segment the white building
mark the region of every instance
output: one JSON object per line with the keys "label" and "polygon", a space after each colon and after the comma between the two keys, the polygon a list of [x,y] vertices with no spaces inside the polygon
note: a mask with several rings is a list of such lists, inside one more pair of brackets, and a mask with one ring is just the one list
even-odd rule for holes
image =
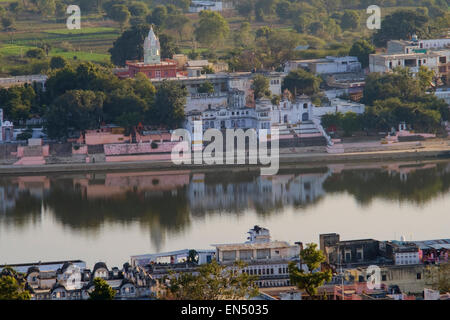
{"label": "white building", "polygon": [[414,75],[416,74],[422,66],[426,67],[434,72],[437,77],[441,79],[442,83],[448,83],[450,70],[450,48],[447,47],[450,40],[444,39],[438,39],[436,40],[430,40],[421,44],[411,43],[407,44],[402,41],[392,41],[388,43],[388,54],[371,54],[369,57],[369,66],[370,72],[387,73],[398,67],[408,67]]}
{"label": "white building", "polygon": [[446,48],[450,48],[450,38],[436,39],[418,40],[417,36],[413,36],[412,40],[392,40],[388,41],[387,46],[387,53],[390,54],[400,53],[404,53],[409,54],[407,53],[423,52],[423,50],[434,50]]}
{"label": "white building", "polygon": [[189,9],[190,14],[191,13],[198,13],[204,10],[218,11],[222,11],[223,7],[222,1],[212,0],[206,1],[202,1],[192,0]]}
{"label": "white building", "polygon": [[[213,74],[201,74],[202,66],[195,66],[196,62],[190,61],[192,66],[186,76],[180,76],[166,79],[171,81],[175,81],[186,87],[188,91],[187,102],[185,106],[185,113],[194,112],[203,112],[209,108],[213,109],[228,106],[237,107],[246,106],[254,106],[253,91],[251,88],[255,74],[250,72],[238,72],[228,73],[224,72]],[[261,73],[269,79],[269,89],[273,95],[281,95],[281,90],[282,80],[285,75],[280,72]],[[206,82],[211,83],[215,92],[206,94],[199,92],[199,88]],[[152,82],[157,86],[159,82],[164,81],[161,79],[152,79]],[[205,63],[202,59],[198,65]]]}
{"label": "white building", "polygon": [[339,112],[344,114],[348,112],[353,112],[359,114],[363,114],[365,111],[365,105],[357,102],[349,101],[338,98],[334,98],[330,100],[330,104],[326,106],[314,106],[313,111],[313,115],[316,117],[321,117],[326,114],[335,113]]}
{"label": "white building", "polygon": [[278,105],[273,105],[269,99],[265,98],[258,100],[255,108],[246,107],[238,104],[238,107],[231,107],[223,106],[216,108],[211,108],[201,112],[194,111],[187,114],[186,128],[192,132],[194,128],[194,121],[203,121],[203,131],[212,128],[223,130],[224,129],[266,129],[270,131],[271,127],[276,126],[283,126],[298,125],[299,129],[302,123],[309,123],[313,117],[313,105],[309,97],[303,95],[297,97],[293,102],[286,93]]}
{"label": "white building", "polygon": [[[25,278],[33,300],[85,300],[89,298],[89,293],[94,290],[94,285],[93,280],[96,278],[103,278],[107,283],[116,292],[115,299],[125,300],[126,299],[149,299],[155,297],[156,281],[143,269],[138,266],[132,267],[127,264],[121,269],[115,267],[109,270],[105,263],[100,262],[96,263],[92,272],[84,267],[85,263],[75,262],[65,262],[61,267],[59,263],[51,263],[29,266],[25,272]],[[22,268],[22,266],[16,267],[13,269]],[[60,267],[55,270],[56,265]]]}
{"label": "white building", "polygon": [[0,142],[8,141],[13,140],[14,131],[14,127],[12,122],[8,121],[4,121],[4,118],[3,109],[0,108]]}
{"label": "white building", "polygon": [[205,264],[210,262],[214,259],[215,255],[215,250],[199,250],[185,249],[176,251],[166,252],[151,254],[139,255],[131,256],[130,258],[132,267],[140,266],[143,267],[150,264],[156,264],[161,263],[172,264],[183,263],[187,261],[189,257],[190,251],[195,251],[197,255],[199,265]]}
{"label": "white building", "polygon": [[362,68],[361,63],[359,62],[357,57],[350,56],[340,57],[327,56],[326,58],[305,60],[293,60],[286,62],[284,72],[288,73],[299,68],[307,69],[313,73],[318,74],[325,74],[346,73],[361,72]]}
{"label": "white building", "polygon": [[408,67],[413,73],[417,73],[420,67],[424,66],[432,70],[437,74],[438,72],[439,59],[440,55],[435,52],[431,52],[427,53],[416,53],[384,54],[371,54],[369,57],[369,64],[370,72],[374,72],[383,73],[390,72],[397,67]]}
{"label": "white building", "polygon": [[390,243],[393,249],[393,252],[395,265],[411,265],[420,264],[420,250],[418,246],[411,242],[401,241],[393,241]]}
{"label": "white building", "polygon": [[288,266],[291,261],[298,261],[298,266],[300,265],[299,256],[302,245],[299,243],[291,246],[288,242],[271,240],[269,230],[255,225],[249,232],[249,241],[244,243],[222,244],[216,244],[212,245],[216,248],[216,259],[220,264],[231,265],[237,261],[243,261],[249,265],[244,268],[243,272],[258,276],[257,285],[260,287],[272,287],[289,286],[290,282]]}

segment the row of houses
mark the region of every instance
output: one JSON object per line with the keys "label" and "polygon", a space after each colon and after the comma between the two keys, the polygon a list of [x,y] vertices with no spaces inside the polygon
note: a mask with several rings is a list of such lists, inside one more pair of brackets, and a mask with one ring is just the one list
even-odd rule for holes
{"label": "row of houses", "polygon": [[[25,283],[25,289],[29,291],[33,300],[84,300],[89,299],[91,293],[94,289],[94,279],[99,278],[104,279],[109,286],[115,291],[115,299],[121,300],[134,299],[152,299],[156,297],[157,282],[142,268],[138,267],[133,267],[128,263],[124,264],[123,268],[114,267],[109,269],[105,263],[101,262],[96,263],[92,270],[85,267],[86,263],[80,260],[73,261],[62,261],[42,263],[20,264],[16,265],[0,266],[0,276],[9,275],[17,277],[18,275]],[[12,272],[14,270],[16,274]]]}

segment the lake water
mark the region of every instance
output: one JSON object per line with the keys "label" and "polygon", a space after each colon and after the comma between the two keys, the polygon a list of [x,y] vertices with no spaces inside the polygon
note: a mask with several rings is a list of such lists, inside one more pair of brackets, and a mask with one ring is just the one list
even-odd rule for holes
{"label": "lake water", "polygon": [[246,241],[246,232],[256,224],[269,228],[273,239],[290,241],[319,242],[319,234],[337,232],[343,240],[366,238],[382,240],[400,239],[402,235],[411,240],[450,238],[450,161],[378,164],[344,165],[282,169],[276,177],[261,177],[258,171],[236,170],[199,173],[187,171],[68,174],[54,174],[46,176],[0,176],[0,264],[79,259],[86,261],[91,268],[96,261],[104,261],[110,266],[121,266],[132,255],[191,248],[209,249],[211,244]]}

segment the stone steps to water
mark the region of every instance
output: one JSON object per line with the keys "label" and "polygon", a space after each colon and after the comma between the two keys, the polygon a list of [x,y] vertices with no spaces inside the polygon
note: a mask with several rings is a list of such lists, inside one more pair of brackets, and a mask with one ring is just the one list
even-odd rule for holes
{"label": "stone steps to water", "polygon": [[44,165],[46,162],[43,156],[33,156],[29,157],[22,157],[21,159],[14,163],[14,165]]}

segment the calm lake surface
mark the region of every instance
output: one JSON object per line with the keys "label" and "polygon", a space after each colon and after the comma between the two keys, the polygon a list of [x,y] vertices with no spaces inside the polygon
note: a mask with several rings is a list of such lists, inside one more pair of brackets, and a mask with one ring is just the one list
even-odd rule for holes
{"label": "calm lake surface", "polygon": [[290,241],[319,242],[319,233],[340,233],[342,239],[374,238],[380,240],[398,239],[403,235],[409,240],[450,238],[450,161],[379,164],[335,165],[303,169],[284,169],[275,177],[261,177],[258,171],[236,170],[199,173],[187,171],[62,174],[43,176],[0,176],[0,264],[5,264],[72,259],[83,259],[91,268],[96,261],[104,261],[110,266],[121,266],[132,255],[191,248],[206,249],[215,243],[244,242],[248,229],[257,224],[269,228],[273,239]]}

